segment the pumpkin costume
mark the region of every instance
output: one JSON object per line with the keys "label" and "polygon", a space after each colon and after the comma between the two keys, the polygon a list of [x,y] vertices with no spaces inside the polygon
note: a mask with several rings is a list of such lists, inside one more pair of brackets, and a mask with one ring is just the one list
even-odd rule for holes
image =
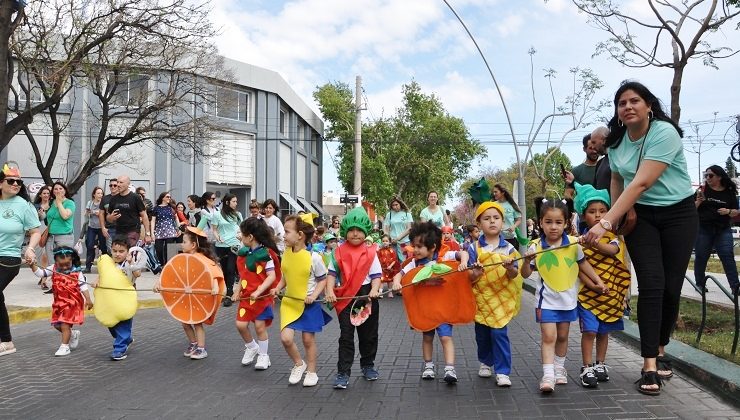
{"label": "pumpkin costume", "polygon": [[250,300],[250,297],[264,281],[270,272],[275,272],[275,279],[269,289],[276,287],[282,276],[280,260],[278,255],[271,249],[261,246],[253,250],[243,246],[239,251],[237,259],[237,269],[239,274],[240,296],[239,306],[237,310],[237,321],[246,322],[253,322],[259,319],[265,321],[265,325],[269,327],[272,323],[272,310],[273,300],[266,298],[254,300]]}

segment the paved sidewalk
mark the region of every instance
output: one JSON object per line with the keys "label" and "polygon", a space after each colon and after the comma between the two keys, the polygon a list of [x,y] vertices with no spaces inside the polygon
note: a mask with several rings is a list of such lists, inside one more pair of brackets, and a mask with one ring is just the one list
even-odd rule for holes
{"label": "paved sidewalk", "polygon": [[[401,299],[383,299],[380,311],[380,345],[376,363],[382,377],[376,382],[367,382],[360,378],[358,363],[354,366],[349,390],[333,390],[331,384],[336,367],[338,325],[335,319],[317,338],[319,353],[319,386],[312,388],[287,385],[290,363],[279,341],[277,320],[270,329],[272,367],[262,373],[240,365],[243,344],[233,324],[236,308],[222,308],[214,325],[207,328],[209,358],[197,362],[181,357],[186,343],[181,327],[162,309],[141,309],[133,321],[136,340],[126,361],[114,362],[108,358],[112,341],[107,331],[90,316],[82,327],[81,345],[70,357],[53,358],[60,336],[43,320],[12,326],[18,353],[0,358],[0,418],[113,418],[117,419],[172,418],[358,418],[445,418],[525,419],[545,417],[566,419],[687,418],[740,418],[740,410],[719,399],[700,384],[685,378],[680,372],[668,382],[659,398],[640,395],[632,383],[638,376],[642,360],[633,348],[613,340],[609,352],[611,382],[601,384],[597,390],[586,390],[577,384],[580,359],[578,324],[572,323],[567,366],[570,384],[559,386],[553,395],[542,395],[536,390],[541,373],[538,326],[533,319],[533,296],[524,292],[521,312],[509,325],[514,365],[511,389],[497,388],[493,380],[477,378],[478,365],[472,324],[455,328],[458,385],[449,386],[440,381],[421,381],[421,335],[408,329]],[[435,357],[440,374],[441,350],[435,342]]]}

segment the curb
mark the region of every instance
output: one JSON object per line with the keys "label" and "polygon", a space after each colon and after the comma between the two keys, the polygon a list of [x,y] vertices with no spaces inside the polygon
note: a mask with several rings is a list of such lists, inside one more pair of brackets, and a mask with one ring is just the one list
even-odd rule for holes
{"label": "curb", "polygon": [[[51,316],[51,307],[22,307],[24,308],[9,311],[9,318],[10,324],[14,325],[41,319],[49,319]],[[143,300],[138,302],[138,309],[159,308],[163,307],[163,301],[156,299],[149,300]],[[91,316],[93,315],[93,311],[85,311],[87,315]]]}
{"label": "curb", "polygon": [[[666,354],[671,360],[676,368],[704,386],[718,393],[719,396],[736,406],[740,406],[740,366],[676,340],[672,340],[665,348]],[[638,324],[628,319],[624,319],[624,330],[613,333],[615,337],[639,351],[640,347],[640,341]],[[534,294],[536,290],[535,282],[526,278],[522,289]]]}

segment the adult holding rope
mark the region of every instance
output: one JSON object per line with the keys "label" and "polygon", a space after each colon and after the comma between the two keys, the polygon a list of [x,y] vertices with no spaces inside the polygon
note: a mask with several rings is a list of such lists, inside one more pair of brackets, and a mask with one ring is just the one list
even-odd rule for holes
{"label": "adult holding rope", "polygon": [[595,244],[607,231],[616,228],[633,206],[636,222],[633,230],[624,237],[636,271],[639,293],[638,299],[639,327],[643,363],[641,377],[637,383],[637,391],[649,395],[659,395],[663,379],[670,378],[673,374],[670,362],[664,358],[664,347],[668,343],[678,315],[682,285],[698,229],[698,219],[693,192],[682,145],[682,130],[665,113],[657,97],[642,84],[630,81],[621,84],[614,97],[615,114],[609,123],[610,134],[607,139],[612,177],[610,190],[613,207],[583,237],[584,242]]}
{"label": "adult holding rope", "polygon": [[40,223],[38,214],[31,202],[18,168],[11,168],[6,163],[0,175],[0,216],[2,220],[0,224],[0,356],[15,353],[16,349],[13,343],[10,331],[9,318],[3,292],[10,282],[18,275],[22,261],[21,256],[24,237],[27,231],[30,235],[29,243],[23,255],[25,262],[31,264],[37,259],[34,250],[38,244],[41,234],[39,229]]}

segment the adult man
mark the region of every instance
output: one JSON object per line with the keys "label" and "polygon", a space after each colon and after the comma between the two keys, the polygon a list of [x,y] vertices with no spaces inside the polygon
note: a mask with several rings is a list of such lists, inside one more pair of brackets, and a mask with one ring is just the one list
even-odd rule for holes
{"label": "adult man", "polygon": [[111,179],[108,185],[111,193],[104,196],[101,201],[100,208],[104,210],[100,212],[99,211],[98,216],[100,220],[100,224],[102,228],[101,231],[106,239],[107,247],[110,253],[113,238],[116,236],[115,223],[107,221],[105,217],[109,207],[111,198],[119,193],[117,179]]}
{"label": "adult man", "polygon": [[141,198],[145,206],[146,211],[150,218],[151,218],[152,215],[153,205],[152,201],[147,198],[146,197],[146,191],[144,187],[140,186],[138,187],[137,187],[135,191]]}
{"label": "adult man", "polygon": [[144,204],[141,198],[138,194],[134,194],[129,190],[130,178],[125,175],[121,175],[117,179],[119,193],[111,198],[105,217],[107,221],[115,223],[116,234],[119,236],[126,236],[129,246],[135,246],[140,238],[140,222],[143,223],[145,231],[145,242],[148,244],[152,242],[150,226],[149,221]]}
{"label": "adult man", "polygon": [[[594,149],[590,141],[592,134],[588,134],[582,138],[583,150],[586,154],[586,158],[585,161],[571,170],[574,180],[580,184],[593,184],[596,166],[600,154]],[[575,190],[572,184],[567,182],[564,195],[569,198],[573,198]]]}
{"label": "adult man", "polygon": [[595,173],[592,185],[597,189],[603,189],[610,190],[611,178],[611,170],[609,164],[609,159],[605,145],[607,137],[609,133],[609,129],[604,126],[598,126],[591,134],[591,138],[590,142],[591,146],[599,155],[604,156],[596,163]]}

